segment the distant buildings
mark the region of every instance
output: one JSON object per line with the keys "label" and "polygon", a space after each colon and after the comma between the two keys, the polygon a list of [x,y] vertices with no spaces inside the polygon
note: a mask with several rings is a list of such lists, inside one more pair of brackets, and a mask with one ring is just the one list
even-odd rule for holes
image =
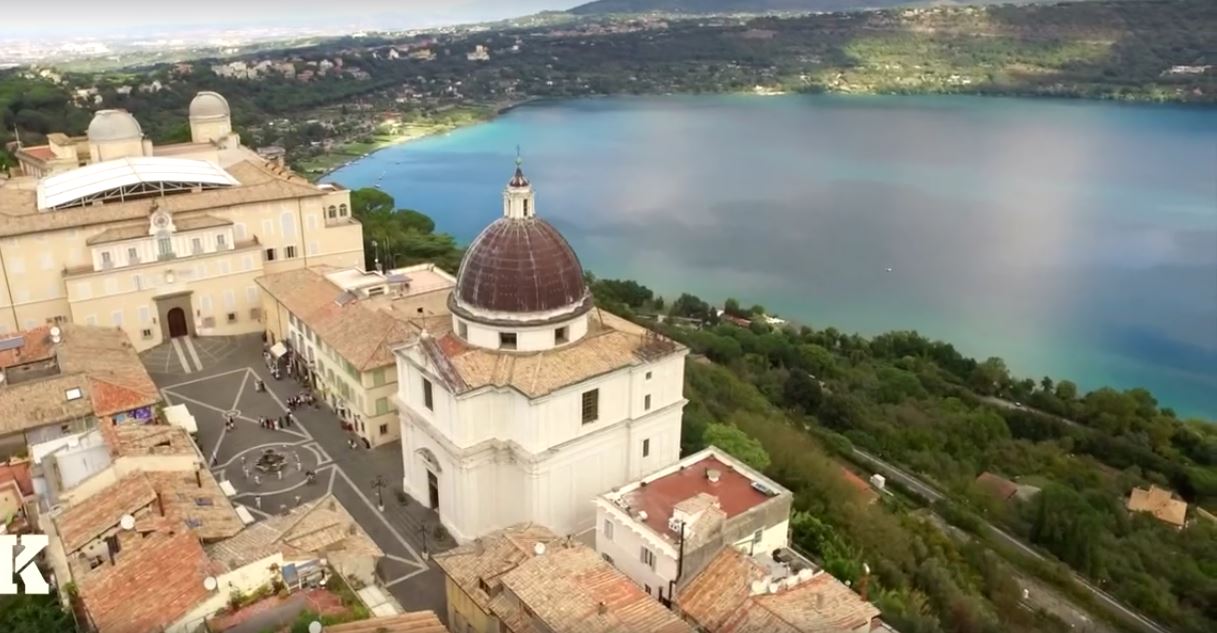
{"label": "distant buildings", "polygon": [[466,54],[467,60],[472,61],[490,61],[490,52],[488,48],[479,44],[471,51]]}

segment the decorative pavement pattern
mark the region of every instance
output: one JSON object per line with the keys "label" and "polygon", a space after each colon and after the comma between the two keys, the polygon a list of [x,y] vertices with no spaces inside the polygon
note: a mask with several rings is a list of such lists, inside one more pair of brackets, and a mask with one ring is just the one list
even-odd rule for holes
{"label": "decorative pavement pattern", "polygon": [[[379,567],[382,581],[396,600],[408,611],[430,609],[443,619],[447,611],[442,573],[430,560],[427,554],[454,546],[450,541],[436,542],[433,531],[439,520],[433,511],[401,493],[402,471],[400,441],[373,449],[351,448],[348,441],[355,436],[343,430],[337,417],[321,402],[317,408],[303,406],[293,412],[297,424],[276,431],[260,426],[259,418],[281,417],[288,410],[284,401],[303,389],[294,379],[273,380],[263,362],[261,338],[255,336],[195,338],[193,344],[199,363],[187,353],[185,362],[180,360],[181,344],[167,343],[142,353],[141,357],[168,404],[187,404],[198,425],[197,441],[218,480],[229,480],[237,491],[233,499],[259,519],[283,513],[298,505],[332,492],[386,554]],[[286,467],[277,474],[255,474],[254,464],[267,448],[287,457]],[[235,418],[235,430],[226,430],[223,416],[231,412]],[[263,380],[268,390],[259,393],[255,387],[256,378]],[[315,482],[309,484],[304,473],[315,471]]]}

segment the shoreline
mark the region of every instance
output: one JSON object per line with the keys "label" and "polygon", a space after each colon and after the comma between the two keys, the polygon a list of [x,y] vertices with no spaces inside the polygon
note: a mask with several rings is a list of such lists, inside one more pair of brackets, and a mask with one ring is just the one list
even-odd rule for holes
{"label": "shoreline", "polygon": [[319,182],[351,164],[384,150],[467,128],[471,126],[492,122],[498,118],[526,105],[548,101],[591,100],[612,98],[649,97],[703,96],[764,98],[821,95],[845,97],[973,97],[989,99],[1028,99],[1069,103],[1098,103],[1114,105],[1179,107],[1194,107],[1202,109],[1217,109],[1217,105],[1176,101],[1126,100],[1088,97],[1077,95],[999,94],[980,92],[960,93],[927,92],[915,93],[859,92],[829,90],[812,92],[784,91],[780,92],[745,90],[734,92],[708,93],[621,94],[560,97],[535,96],[498,104],[475,104],[468,107],[489,109],[486,115],[467,122],[443,126],[429,126],[433,128],[418,134],[398,134],[385,141],[378,142],[369,150],[315,175],[304,174],[311,182]]}

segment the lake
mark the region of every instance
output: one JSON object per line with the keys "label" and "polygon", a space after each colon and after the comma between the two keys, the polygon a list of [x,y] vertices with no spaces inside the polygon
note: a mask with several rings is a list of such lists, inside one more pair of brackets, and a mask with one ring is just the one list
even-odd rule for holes
{"label": "lake", "polygon": [[714,302],[731,296],[808,325],[872,334],[893,329],[915,329],[978,357],[1001,356],[1020,376],[1070,378],[1084,388],[1145,386],[1182,414],[1217,419],[1217,110],[1094,102],[966,97],[728,96],[617,98],[540,103],[523,107],[489,123],[381,151],[344,167],[328,179],[355,188],[379,183],[401,206],[421,210],[465,244],[501,213],[501,191],[512,172],[516,145],[522,146],[525,170],[537,190],[537,212],[564,232],[588,269],[601,277],[633,278],[668,296],[688,291]]}

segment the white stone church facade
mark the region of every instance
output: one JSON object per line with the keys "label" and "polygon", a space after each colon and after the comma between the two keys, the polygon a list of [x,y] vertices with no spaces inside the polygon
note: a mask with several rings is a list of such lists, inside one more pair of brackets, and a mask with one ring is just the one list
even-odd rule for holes
{"label": "white stone church facade", "polygon": [[446,314],[423,315],[419,335],[396,350],[399,389],[395,399],[400,413],[405,491],[437,511],[448,532],[462,542],[523,521],[532,521],[568,535],[592,527],[595,518],[594,497],[679,461],[685,348],[594,306],[577,255],[556,229],[536,216],[535,191],[518,167],[504,194],[503,216],[487,227],[472,243],[463,260]]}

